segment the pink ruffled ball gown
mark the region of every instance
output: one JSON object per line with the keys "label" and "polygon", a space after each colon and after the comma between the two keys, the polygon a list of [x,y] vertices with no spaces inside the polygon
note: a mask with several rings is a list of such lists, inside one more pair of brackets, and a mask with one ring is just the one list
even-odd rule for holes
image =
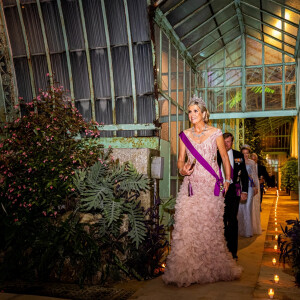
{"label": "pink ruffled ball gown", "polygon": [[[243,269],[237,265],[227,247],[224,235],[224,225],[223,221],[224,209],[224,198],[220,192],[220,196],[214,196],[214,191],[216,180],[212,175],[197,162],[191,175],[185,177],[177,197],[175,209],[175,222],[174,229],[172,233],[171,251],[167,259],[165,272],[162,277],[164,282],[168,284],[175,284],[180,287],[186,287],[194,283],[210,283],[220,281],[230,281],[240,278]],[[197,143],[190,138],[189,139],[194,147],[213,168],[218,175],[219,169],[217,162],[217,149],[216,138],[222,134],[221,130],[217,129],[214,133],[201,143]],[[192,185],[193,196],[188,196],[188,185],[189,179]],[[187,148],[187,154],[190,162],[195,159]]]}

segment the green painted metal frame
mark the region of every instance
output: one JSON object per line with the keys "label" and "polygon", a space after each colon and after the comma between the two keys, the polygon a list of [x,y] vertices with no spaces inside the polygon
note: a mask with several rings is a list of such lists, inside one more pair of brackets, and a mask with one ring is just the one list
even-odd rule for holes
{"label": "green painted metal frame", "polygon": [[30,77],[31,87],[33,98],[37,97],[36,96],[36,91],[34,79],[32,63],[30,55],[30,50],[28,41],[23,17],[22,12],[20,1],[21,0],[16,0],[17,8],[20,21],[21,25],[24,42],[25,46],[27,59],[28,61],[29,73]]}
{"label": "green painted metal frame", "polygon": [[104,148],[124,148],[128,149],[133,148],[147,148],[156,150],[160,150],[160,141],[159,137],[125,137],[127,138],[121,137],[107,137],[97,140],[98,145],[103,145]]}
{"label": "green painted metal frame", "polygon": [[[110,38],[109,34],[107,17],[106,12],[105,4],[104,0],[101,0],[101,2],[102,12],[104,25],[105,33],[107,48],[108,59],[110,78],[110,83],[112,107],[112,114],[113,124],[116,124],[116,121],[115,96],[114,82],[113,71],[112,59],[111,50]],[[116,132],[114,130],[113,135],[116,136]]]}
{"label": "green painted metal frame", "polygon": [[247,35],[248,37],[258,42],[262,43],[267,46],[275,50],[284,54],[293,58],[294,58],[294,55],[281,49],[270,44],[260,40],[248,34]]}
{"label": "green painted metal frame", "polygon": [[263,9],[261,9],[257,7],[256,6],[244,1],[242,1],[242,4],[244,4],[250,7],[260,11],[261,12],[270,16],[281,21],[282,22],[286,23],[295,27],[298,28],[298,24],[295,23],[284,18],[278,16],[274,14]]}
{"label": "green painted metal frame", "polygon": [[287,9],[294,12],[295,13],[300,15],[300,10],[294,8],[288,5],[280,3],[280,2],[273,0],[268,0],[271,2],[277,5],[282,7],[283,8]]}
{"label": "green painted metal frame", "polygon": [[43,19],[41,5],[40,0],[37,0],[36,2],[38,10],[39,17],[41,25],[42,33],[44,44],[46,54],[46,58],[47,62],[48,70],[50,76],[49,77],[51,87],[52,89],[53,83],[53,76],[51,63],[50,54],[47,38],[46,33],[44,21]]}
{"label": "green painted metal frame", "polygon": [[[138,123],[137,122],[137,100],[136,87],[135,76],[134,61],[132,47],[132,40],[131,35],[130,22],[128,8],[127,0],[123,0],[125,12],[126,24],[127,33],[128,41],[129,54],[130,66],[131,74],[132,94],[133,99],[134,115],[134,124]],[[134,135],[137,136],[137,132],[135,129]]]}
{"label": "green painted metal frame", "polygon": [[295,109],[291,110],[280,110],[264,111],[260,111],[240,112],[229,112],[225,114],[226,113],[213,113],[209,116],[211,120],[218,119],[226,119],[249,118],[270,117],[280,117],[291,116],[295,116],[297,115],[297,111],[298,110]]}
{"label": "green painted metal frame", "polygon": [[260,30],[250,25],[246,24],[245,26],[251,28],[251,29],[256,31],[263,35],[271,38],[282,44],[290,47],[291,48],[295,49],[295,46],[277,38],[264,32],[263,32]]}
{"label": "green painted metal frame", "polygon": [[181,0],[181,1],[177,3],[177,4],[172,7],[166,12],[163,14],[166,16],[173,11],[178,7],[180,6],[188,0]]}
{"label": "green painted metal frame", "polygon": [[88,71],[89,82],[90,94],[91,103],[92,119],[95,120],[96,120],[95,109],[95,97],[94,90],[92,73],[91,62],[90,57],[88,40],[86,26],[85,18],[83,9],[82,0],[78,0],[79,6],[80,15],[81,19],[81,23],[83,32],[84,43],[85,47],[86,58]]}
{"label": "green painted metal frame", "polygon": [[172,43],[179,51],[182,57],[187,60],[187,61],[191,67],[195,70],[196,70],[196,63],[191,55],[187,50],[185,46],[181,41],[177,34],[168,21],[160,9],[156,9],[155,14],[154,20],[159,27],[160,27],[169,38],[172,42]]}
{"label": "green painted metal frame", "polygon": [[237,14],[240,30],[242,36],[245,32],[243,17],[240,6],[241,2],[240,0],[234,0],[236,13]]}
{"label": "green painted metal frame", "polygon": [[296,40],[297,37],[290,33],[274,26],[270,24],[256,18],[245,13],[243,13],[243,15],[254,20],[254,21],[266,26],[270,27],[272,29],[285,34],[286,35]]}
{"label": "green painted metal frame", "polygon": [[75,104],[75,100],[74,87],[72,72],[70,56],[69,47],[68,43],[66,30],[64,18],[62,9],[61,0],[57,0],[57,4],[60,18],[62,31],[64,40],[65,52],[66,52],[67,66],[68,71],[70,88],[71,98],[71,99],[74,105]]}
{"label": "green painted metal frame", "polygon": [[97,128],[101,131],[109,131],[128,130],[160,130],[160,128],[158,128],[152,123],[148,123],[144,124],[118,124],[102,125],[98,125]]}

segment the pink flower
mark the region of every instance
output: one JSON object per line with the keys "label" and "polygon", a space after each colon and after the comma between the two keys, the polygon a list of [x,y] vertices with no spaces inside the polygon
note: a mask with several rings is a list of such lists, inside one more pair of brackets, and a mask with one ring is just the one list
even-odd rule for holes
{"label": "pink flower", "polygon": [[91,151],[88,153],[91,155],[95,154]]}
{"label": "pink flower", "polygon": [[48,73],[45,75],[48,77],[51,75]]}
{"label": "pink flower", "polygon": [[41,99],[40,94],[38,97],[37,95],[37,100],[40,101]]}
{"label": "pink flower", "polygon": [[32,168],[29,168],[28,171],[28,173],[31,173],[32,172]]}
{"label": "pink flower", "polygon": [[18,222],[18,221],[17,217],[15,220],[14,218],[14,222]]}
{"label": "pink flower", "polygon": [[72,192],[75,191],[75,188],[72,188],[71,190]]}
{"label": "pink flower", "polygon": [[49,123],[46,127],[48,129],[50,127]]}
{"label": "pink flower", "polygon": [[55,167],[54,167],[50,170],[54,171],[55,169]]}
{"label": "pink flower", "polygon": [[53,186],[50,186],[50,189],[53,189]]}
{"label": "pink flower", "polygon": [[36,130],[40,130],[40,128],[36,128]]}
{"label": "pink flower", "polygon": [[47,214],[44,210],[42,213],[45,217]]}

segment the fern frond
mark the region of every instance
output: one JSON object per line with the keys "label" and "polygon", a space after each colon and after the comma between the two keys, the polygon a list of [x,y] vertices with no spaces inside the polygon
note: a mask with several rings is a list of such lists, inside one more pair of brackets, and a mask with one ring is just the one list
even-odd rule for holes
{"label": "fern frond", "polygon": [[130,226],[130,229],[128,235],[131,239],[136,245],[136,248],[140,247],[139,246],[145,238],[146,234],[146,226],[144,222],[144,216],[141,208],[139,204],[140,203],[131,202],[127,202],[129,203],[124,204],[124,211],[127,212]]}
{"label": "fern frond", "polygon": [[87,182],[90,183],[94,183],[98,182],[100,178],[102,178],[106,176],[108,171],[108,166],[105,164],[99,161],[89,168],[87,175]]}
{"label": "fern frond", "polygon": [[138,192],[147,190],[149,187],[150,180],[143,175],[137,173],[133,173],[130,177],[125,178],[121,181],[119,182],[120,186],[119,188],[121,192]]}
{"label": "fern frond", "polygon": [[113,198],[113,194],[112,190],[109,186],[105,185],[93,185],[91,189],[91,187],[81,192],[81,207],[86,211],[103,209],[103,201],[106,200]]}
{"label": "fern frond", "polygon": [[122,203],[113,199],[104,202],[103,213],[104,211],[104,216],[108,225],[108,228],[113,222],[117,222],[120,218],[120,217],[122,210],[121,205],[122,207]]}

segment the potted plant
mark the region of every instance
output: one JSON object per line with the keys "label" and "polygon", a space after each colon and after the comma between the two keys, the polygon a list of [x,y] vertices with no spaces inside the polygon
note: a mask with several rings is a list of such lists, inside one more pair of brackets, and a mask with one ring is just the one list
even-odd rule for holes
{"label": "potted plant", "polygon": [[296,158],[292,157],[286,161],[281,169],[281,175],[282,173],[281,182],[281,189],[282,189],[286,190],[289,195],[291,195],[292,200],[293,199],[298,199],[298,161]]}
{"label": "potted plant", "polygon": [[279,260],[285,263],[287,259],[291,263],[296,282],[299,286],[300,282],[300,223],[298,219],[294,220],[286,220],[287,225],[292,225],[290,228],[287,226],[283,229],[281,226],[283,233],[284,234],[280,234],[278,239],[278,243],[280,251],[280,256]]}

